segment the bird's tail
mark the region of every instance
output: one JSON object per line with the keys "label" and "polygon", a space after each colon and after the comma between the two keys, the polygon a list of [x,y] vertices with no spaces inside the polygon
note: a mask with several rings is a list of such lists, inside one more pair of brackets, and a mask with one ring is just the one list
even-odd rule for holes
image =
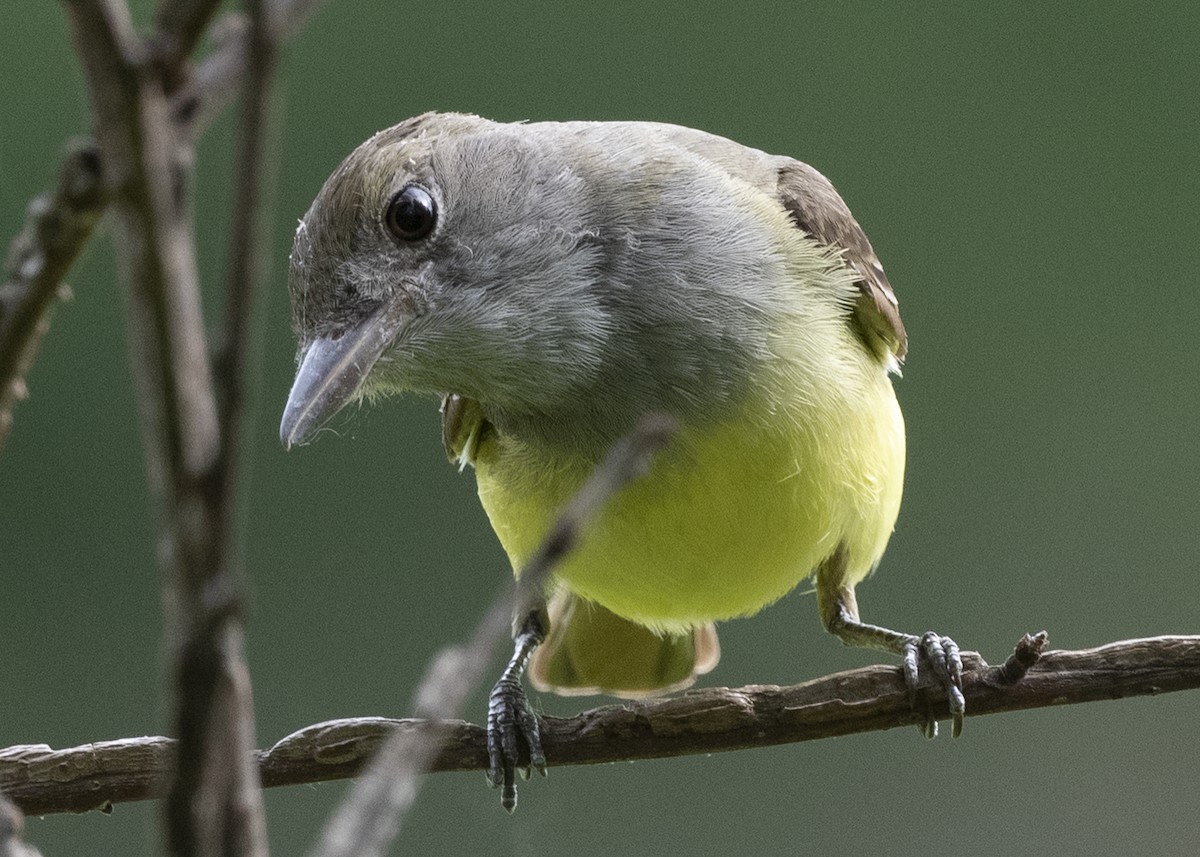
{"label": "bird's tail", "polygon": [[602,694],[635,699],[655,696],[684,689],[693,684],[697,676],[708,672],[718,663],[720,652],[715,626],[710,623],[681,634],[660,634],[620,617],[603,607],[565,591],[558,591],[551,600],[549,607],[550,633],[534,655],[528,672],[535,688],[564,695]]}

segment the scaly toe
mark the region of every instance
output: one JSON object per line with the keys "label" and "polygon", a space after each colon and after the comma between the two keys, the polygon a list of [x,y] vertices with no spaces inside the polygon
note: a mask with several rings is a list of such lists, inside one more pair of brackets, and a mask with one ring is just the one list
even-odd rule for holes
{"label": "scaly toe", "polygon": [[[903,656],[903,667],[912,705],[914,711],[920,711],[919,701],[923,695],[919,690],[920,678],[920,666],[923,662],[932,670],[948,697],[948,705],[952,721],[952,736],[957,737],[961,735],[965,713],[965,698],[962,692],[962,673],[963,669],[959,647],[952,638],[930,631],[918,638],[912,638],[905,646]],[[938,729],[931,708],[926,701],[925,721],[918,727],[926,738],[936,737]]]}
{"label": "scaly toe", "polygon": [[533,769],[545,776],[546,761],[541,742],[539,722],[537,716],[530,707],[520,683],[510,679],[501,679],[490,694],[487,727],[487,740],[489,756],[488,782],[493,787],[502,788],[501,802],[506,811],[513,812],[517,803],[516,777],[529,780]]}

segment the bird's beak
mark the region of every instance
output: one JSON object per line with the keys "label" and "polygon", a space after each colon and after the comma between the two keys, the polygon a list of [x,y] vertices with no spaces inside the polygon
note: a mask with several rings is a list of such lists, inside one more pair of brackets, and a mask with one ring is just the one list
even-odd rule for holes
{"label": "bird's beak", "polygon": [[412,319],[412,313],[397,303],[388,302],[357,325],[348,329],[336,337],[323,337],[312,340],[304,350],[283,415],[280,430],[281,442],[288,448],[307,440],[354,396],[372,368],[387,347]]}

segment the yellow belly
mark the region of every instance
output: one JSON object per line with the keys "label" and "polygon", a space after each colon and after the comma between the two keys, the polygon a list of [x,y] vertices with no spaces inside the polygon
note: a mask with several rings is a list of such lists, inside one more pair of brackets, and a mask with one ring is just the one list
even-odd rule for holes
{"label": "yellow belly", "polygon": [[[889,380],[881,372],[853,397],[791,407],[750,406],[738,419],[700,430],[684,427],[672,446],[659,457],[650,473],[614,498],[579,547],[559,568],[556,578],[573,592],[600,603],[618,615],[659,630],[677,631],[707,622],[751,614],[789,592],[843,541],[849,549],[848,583],[852,585],[867,575],[882,555],[898,514],[904,469],[904,424]],[[480,499],[515,569],[520,569],[534,551],[560,507],[588,475],[587,466],[552,459],[510,438],[492,437],[479,450],[475,460]]]}

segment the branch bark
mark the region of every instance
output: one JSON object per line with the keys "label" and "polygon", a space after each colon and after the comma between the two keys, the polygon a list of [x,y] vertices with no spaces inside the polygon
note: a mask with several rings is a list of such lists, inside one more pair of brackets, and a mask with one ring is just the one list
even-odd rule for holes
{"label": "branch bark", "polygon": [[[27,224],[9,245],[4,284],[0,285],[0,452],[11,428],[15,404],[27,396],[26,376],[32,365],[56,301],[70,294],[63,281],[110,203],[97,142],[81,140],[71,144],[58,172],[54,191],[39,196],[29,204]],[[181,144],[193,144],[222,111],[232,103],[249,65],[251,32],[249,16],[231,11],[216,21],[211,29],[214,48],[185,78],[175,73],[169,95],[169,111],[175,134]],[[264,10],[270,39],[276,44],[294,35],[321,4],[322,0],[275,0]],[[159,64],[180,53],[160,47],[164,41],[195,46],[197,21],[212,13],[207,0],[180,0],[189,10],[189,22],[174,25],[170,39],[160,38]]]}
{"label": "branch bark", "polygon": [[[728,751],[821,739],[919,724],[925,716],[910,707],[900,667],[876,665],[830,675],[797,685],[702,689],[669,699],[603,706],[569,718],[543,717],[541,735],[551,765],[582,765]],[[1121,641],[1088,650],[1044,652],[1026,672],[1016,656],[1003,665],[989,667],[977,653],[965,652],[964,688],[970,717],[1037,708],[1152,695],[1200,688],[1200,636],[1163,636]],[[107,809],[117,802],[148,799],[159,795],[169,771],[172,741],[163,737],[101,742],[57,751],[41,744],[0,749],[0,788],[29,815]],[[365,763],[394,730],[406,734],[426,731],[427,721],[365,717],[319,723],[296,732],[256,755],[264,786],[272,787],[341,779],[359,775]],[[484,727],[452,719],[437,724],[446,741],[428,765],[431,771],[485,770],[488,763]],[[948,716],[944,698],[933,703],[938,717]]]}
{"label": "branch bark", "polygon": [[158,61],[168,76],[167,91],[173,91],[181,78],[180,73],[188,62],[221,0],[163,0],[156,12],[155,45]]}
{"label": "branch bark", "polygon": [[34,199],[28,206],[26,225],[10,245],[5,268],[5,281],[0,287],[0,452],[11,426],[14,404],[27,396],[25,377],[34,360],[41,338],[48,329],[51,312],[57,300],[70,295],[62,281],[91,235],[109,201],[102,182],[99,154],[91,140],[71,144],[59,174],[55,190]]}
{"label": "branch bark", "polygon": [[[254,730],[249,675],[245,664],[232,523],[237,448],[249,294],[258,284],[252,260],[257,228],[238,238],[229,282],[241,292],[231,306],[241,315],[233,323],[224,420],[220,414],[201,307],[190,207],[191,150],[174,123],[168,93],[177,87],[184,59],[216,5],[198,0],[179,0],[178,29],[161,33],[158,41],[143,41],[134,32],[124,0],[73,0],[67,4],[76,49],[84,65],[113,212],[118,259],[127,295],[127,318],[151,488],[159,503],[163,564],[170,573],[167,600],[174,612],[166,624],[175,631],[175,730],[174,773],[165,803],[168,847],[175,855],[266,855],[266,837],[261,792],[250,756]],[[248,113],[261,112],[270,64],[266,60],[249,63]],[[243,214],[256,224],[260,186],[256,163],[238,201]],[[244,120],[242,153],[259,159],[264,149],[259,115]],[[249,39],[260,48],[265,29],[260,5],[251,7]]]}
{"label": "branch bark", "polygon": [[276,64],[276,44],[268,28],[265,0],[246,0],[248,25],[245,36],[247,55],[235,169],[235,184],[223,321],[223,340],[215,349],[216,386],[222,395],[219,412],[219,434],[225,441],[218,474],[225,501],[217,539],[224,542],[232,529],[240,453],[247,380],[251,372],[251,335],[256,308],[254,299],[263,280],[262,252],[269,164],[267,141],[270,88]]}

